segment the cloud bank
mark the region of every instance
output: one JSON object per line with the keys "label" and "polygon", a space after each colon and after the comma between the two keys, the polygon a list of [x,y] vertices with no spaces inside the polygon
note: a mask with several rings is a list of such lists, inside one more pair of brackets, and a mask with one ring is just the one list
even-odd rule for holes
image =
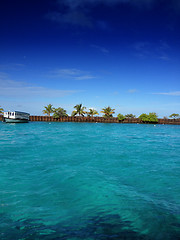
{"label": "cloud bank", "polygon": [[128,93],[133,93],[137,92],[137,89],[130,89],[129,88]]}
{"label": "cloud bank", "polygon": [[125,5],[137,8],[142,10],[142,11],[146,9],[151,9],[157,4],[161,5],[164,8],[166,8],[166,12],[171,11],[179,13],[180,7],[180,1],[178,0],[168,0],[170,1],[164,0],[58,0],[56,1],[58,10],[48,13],[46,16],[47,18],[64,26],[65,24],[69,24],[74,26],[78,26],[92,28],[95,24],[98,25],[98,23],[94,20],[92,16],[92,12],[95,7],[101,6],[103,5],[107,7],[114,7],[118,6]]}
{"label": "cloud bank", "polygon": [[48,14],[47,15],[46,17],[51,20],[55,22],[57,22],[61,24],[70,24],[75,26],[76,25],[84,27],[92,28],[92,24],[91,19],[82,12],[80,11],[74,11],[72,12],[70,11],[64,14],[63,14],[59,12],[52,12]]}
{"label": "cloud bank", "polygon": [[51,72],[51,76],[50,77],[62,78],[72,80],[88,80],[96,78],[96,77],[92,75],[88,72],[84,71],[74,68],[70,68],[66,69],[57,69]]}
{"label": "cloud bank", "polygon": [[104,54],[108,54],[109,52],[109,50],[103,47],[97,45],[91,44],[91,47],[96,49],[103,53]]}
{"label": "cloud bank", "polygon": [[72,9],[76,9],[80,7],[86,7],[90,5],[93,6],[91,5],[95,6],[101,4],[109,6],[120,4],[130,4],[138,6],[148,6],[152,5],[155,1],[157,2],[157,0],[64,0],[59,0],[57,1],[59,4],[63,4],[62,3],[67,6],[71,8]]}
{"label": "cloud bank", "polygon": [[170,59],[169,54],[169,50],[171,47],[165,42],[161,41],[154,43],[149,42],[145,41],[143,43],[143,41],[141,42],[136,42],[133,46],[133,48],[137,57],[145,59],[146,58],[154,58],[159,59],[165,61],[171,60]]}
{"label": "cloud bank", "polygon": [[171,92],[166,92],[152,93],[155,95],[161,95],[174,96],[180,96],[180,91],[175,91]]}
{"label": "cloud bank", "polygon": [[[103,5],[108,7],[112,6],[111,7],[122,4],[127,4],[138,7],[144,8],[144,7],[148,8],[154,5],[155,0],[57,0],[58,7],[58,11],[51,12],[46,15],[46,18],[50,19],[51,21],[56,22],[60,24],[69,24],[74,26],[78,26],[92,28],[95,24],[91,15],[92,15],[93,8]],[[105,30],[106,28],[106,23],[102,23],[101,21],[96,23],[100,27]]]}
{"label": "cloud bank", "polygon": [[81,91],[73,90],[68,90],[52,89],[40,86],[33,86],[29,85],[24,82],[20,82],[8,79],[6,74],[0,73],[0,81],[1,97],[14,98],[32,99],[35,98],[58,98],[63,97],[69,95],[71,95]]}

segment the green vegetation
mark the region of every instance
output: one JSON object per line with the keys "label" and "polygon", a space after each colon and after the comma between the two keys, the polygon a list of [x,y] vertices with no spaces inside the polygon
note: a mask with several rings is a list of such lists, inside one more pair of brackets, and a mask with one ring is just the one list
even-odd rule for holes
{"label": "green vegetation", "polygon": [[157,123],[158,121],[157,114],[152,112],[153,113],[146,114],[144,113],[139,116],[139,118],[142,122],[147,123]]}
{"label": "green vegetation", "polygon": [[103,108],[101,112],[102,113],[104,114],[103,117],[108,118],[112,118],[113,117],[112,113],[113,115],[115,113],[115,109],[113,109],[109,106],[104,108]]}
{"label": "green vegetation", "polygon": [[149,120],[148,115],[144,113],[140,115],[139,118],[140,120],[144,122],[148,122]]}
{"label": "green vegetation", "polygon": [[0,105],[0,114],[3,114],[4,110]]}
{"label": "green vegetation", "polygon": [[62,117],[64,116],[68,116],[66,110],[60,107],[56,108],[55,107],[54,109],[52,104],[49,104],[43,108],[46,108],[43,110],[43,114],[47,114],[48,116],[52,115],[50,114],[53,113],[53,117],[56,118]]}
{"label": "green vegetation", "polygon": [[131,118],[135,118],[136,116],[132,114],[126,114],[125,117],[131,119]]}
{"label": "green vegetation", "polygon": [[75,106],[74,107],[76,110],[73,111],[71,115],[74,116],[76,116],[78,113],[79,116],[83,116],[83,118],[85,113],[86,115],[86,110],[85,112],[86,107],[82,106],[82,104],[78,104]]}
{"label": "green vegetation", "polygon": [[[50,117],[53,112],[53,118],[68,117],[67,111],[63,108],[62,107],[54,108],[52,104],[48,104],[48,105],[44,107],[43,114],[49,115]],[[86,111],[86,107],[81,104],[78,104],[74,106],[74,112],[73,110],[71,116],[75,116],[77,115],[83,117],[84,117],[86,113],[88,117],[94,117],[95,115],[99,115],[99,114],[96,109],[90,108],[89,107],[89,111]],[[154,112],[150,112],[149,114],[143,113],[139,116],[139,118],[140,122],[147,123],[158,123],[158,117],[156,113]],[[113,118],[113,114],[115,113],[115,109],[114,109],[109,106],[102,108],[101,114],[102,113],[103,113],[103,117],[107,119],[112,118]],[[137,117],[135,115],[131,113],[124,115],[120,113],[117,116],[117,117],[120,123],[126,119],[132,119]],[[170,115],[169,118],[176,119],[180,119],[180,114],[174,113]],[[0,114],[2,114],[4,110],[0,105]],[[162,119],[167,120],[168,120],[167,116]]]}
{"label": "green vegetation", "polygon": [[155,123],[158,122],[157,114],[153,112],[151,113],[149,113],[149,122]]}
{"label": "green vegetation", "polygon": [[180,118],[180,115],[175,113],[172,114],[168,117],[175,119]]}
{"label": "green vegetation", "polygon": [[49,117],[52,112],[53,114],[53,109],[52,104],[47,104],[49,105],[44,107],[45,109],[44,111],[43,109],[43,114],[47,114]]}
{"label": "green vegetation", "polygon": [[89,111],[88,113],[87,111],[87,115],[91,117],[94,117],[94,115],[98,115],[98,112],[94,109],[90,108]]}
{"label": "green vegetation", "polygon": [[122,121],[126,118],[123,114],[119,113],[117,116],[118,120],[121,121]]}
{"label": "green vegetation", "polygon": [[53,114],[54,112],[53,117],[56,118],[68,116],[66,110],[60,107],[58,108],[53,108]]}

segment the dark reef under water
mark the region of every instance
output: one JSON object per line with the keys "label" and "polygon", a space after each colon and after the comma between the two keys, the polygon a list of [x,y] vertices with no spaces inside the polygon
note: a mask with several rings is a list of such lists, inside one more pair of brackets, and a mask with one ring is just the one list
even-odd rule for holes
{"label": "dark reef under water", "polygon": [[[117,239],[137,239],[141,240],[151,239],[148,236],[141,234],[134,230],[130,229],[130,222],[126,221],[122,221],[118,215],[109,215],[102,217],[97,216],[87,220],[82,227],[82,222],[79,226],[77,218],[77,223],[73,226],[65,224],[60,223],[55,225],[49,225],[47,226],[41,223],[36,220],[31,219],[27,220],[13,221],[5,216],[1,217],[1,225],[0,229],[1,233],[0,238],[2,240],[15,240],[24,239],[28,240],[41,239],[49,240],[50,239],[60,239],[64,240],[71,239],[95,239],[99,240],[112,239],[116,240]],[[2,218],[4,223],[2,225]]]}
{"label": "dark reef under water", "polygon": [[180,163],[179,159],[180,153],[180,126],[167,126],[159,125],[155,127],[153,125],[69,123],[59,123],[33,122],[25,125],[12,124],[8,125],[1,123],[0,140],[0,240],[62,240],[141,240],[180,240],[180,218],[179,171]]}
{"label": "dark reef under water", "polygon": [[2,214],[0,224],[0,239],[3,240],[42,240],[56,240],[60,239],[64,240],[79,239],[88,240],[92,239],[97,240],[133,240],[153,240],[158,239],[171,240],[179,240],[180,236],[178,235],[178,231],[179,225],[175,226],[178,230],[173,232],[171,230],[165,237],[164,234],[161,237],[161,229],[159,229],[159,233],[157,237],[152,237],[151,234],[141,234],[136,230],[131,227],[131,222],[127,221],[123,221],[119,215],[107,215],[102,217],[98,215],[87,220],[82,223],[78,224],[78,218],[76,224],[71,225],[67,223],[61,223],[53,225],[44,225],[38,220],[29,219],[25,220],[14,221]]}

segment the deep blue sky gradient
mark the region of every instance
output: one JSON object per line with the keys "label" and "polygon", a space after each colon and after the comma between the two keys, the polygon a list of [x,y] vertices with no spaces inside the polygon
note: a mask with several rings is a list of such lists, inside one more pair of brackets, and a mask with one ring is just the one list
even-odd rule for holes
{"label": "deep blue sky gradient", "polygon": [[116,113],[133,113],[137,116],[143,112],[156,112],[160,117],[167,116],[174,112],[180,113],[180,2],[176,0],[87,0],[46,0],[40,1],[31,0],[21,1],[5,0],[0,2],[0,105],[6,110],[15,110],[28,111],[32,114],[42,114],[43,107],[50,103],[55,107],[63,107],[71,114],[74,105],[81,103],[88,108],[93,107],[99,111],[106,105],[116,109]]}

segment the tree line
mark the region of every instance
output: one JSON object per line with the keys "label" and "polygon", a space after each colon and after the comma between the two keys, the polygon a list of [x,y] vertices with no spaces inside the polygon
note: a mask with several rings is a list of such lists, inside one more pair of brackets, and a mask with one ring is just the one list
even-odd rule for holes
{"label": "tree line", "polygon": [[[96,109],[90,108],[87,110],[87,108],[81,104],[78,104],[74,106],[74,109],[76,110],[73,110],[71,116],[79,116],[83,117],[86,115],[89,117],[93,117],[100,114],[95,110]],[[50,116],[53,114],[53,117],[56,118],[68,116],[67,111],[63,108],[62,107],[54,108],[52,104],[48,104],[48,105],[44,107],[43,114]],[[152,112],[148,114],[144,113],[142,114],[138,117],[142,122],[147,123],[151,122],[156,123],[158,122],[158,117],[156,113]],[[114,113],[115,113],[115,109],[111,108],[110,106],[102,108],[101,114],[102,113],[103,113],[103,117],[106,118],[112,118]],[[137,117],[133,114],[128,114],[124,115],[120,113],[117,116],[117,117],[119,121],[123,121],[125,119],[132,119]],[[169,118],[176,119],[180,118],[180,114],[174,113],[170,115]],[[0,114],[3,114],[4,110],[0,105]]]}
{"label": "tree line", "polygon": [[[71,116],[79,116],[83,117],[86,115],[90,117],[94,117],[95,115],[99,115],[99,114],[95,109],[91,108],[90,107],[87,111],[87,108],[81,104],[78,104],[74,106],[74,109],[76,110],[73,110]],[[48,104],[48,105],[44,107],[43,114],[50,116],[52,113],[54,118],[65,117],[63,116],[68,116],[67,111],[64,109],[60,107],[58,108],[54,108],[52,104]],[[150,122],[157,123],[158,121],[158,117],[156,113],[154,112],[152,112],[148,114],[145,113],[141,114],[138,118],[143,122],[147,123]],[[115,113],[115,109],[114,109],[109,106],[102,109],[101,113],[103,113],[103,117],[106,118],[112,118],[114,113]],[[119,121],[123,121],[125,119],[130,119],[135,118],[137,117],[133,114],[128,114],[124,115],[120,113],[117,116],[117,117]],[[169,117],[175,119],[180,118],[180,115],[175,113],[174,113],[169,116]]]}

